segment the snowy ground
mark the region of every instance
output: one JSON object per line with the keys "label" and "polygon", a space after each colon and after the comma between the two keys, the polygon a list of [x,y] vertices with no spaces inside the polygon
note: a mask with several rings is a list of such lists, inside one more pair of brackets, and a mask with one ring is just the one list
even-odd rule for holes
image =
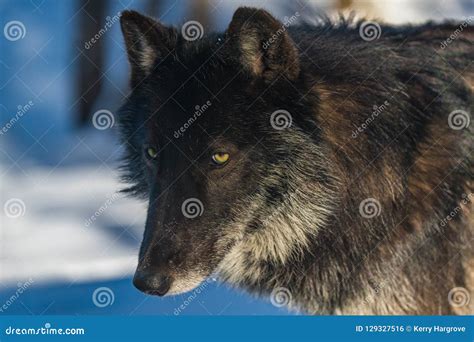
{"label": "snowy ground", "polygon": [[[119,185],[114,174],[109,170],[92,166],[79,166],[71,168],[61,168],[52,172],[49,168],[37,167],[29,170],[29,178],[20,173],[2,178],[2,193],[5,198],[17,198],[24,202],[24,215],[17,218],[10,218],[2,211],[2,222],[4,226],[0,262],[2,266],[1,282],[14,282],[27,275],[39,281],[45,280],[64,281],[81,281],[93,279],[105,279],[130,274],[134,266],[140,238],[140,230],[145,216],[144,205],[116,194]],[[88,225],[90,217],[96,217],[95,221]]]}

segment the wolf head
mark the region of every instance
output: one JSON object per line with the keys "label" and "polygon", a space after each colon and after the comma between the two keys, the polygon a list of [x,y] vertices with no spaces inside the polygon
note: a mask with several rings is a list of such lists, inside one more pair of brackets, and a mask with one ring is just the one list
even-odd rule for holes
{"label": "wolf head", "polygon": [[287,31],[287,27],[263,10],[240,8],[235,13],[227,30],[220,34],[205,34],[198,23],[186,23],[180,31],[132,11],[125,11],[120,18],[131,69],[131,93],[120,112],[119,120],[124,144],[126,148],[125,179],[131,185],[128,191],[148,201],[148,215],[134,283],[143,292],[160,295],[181,293],[192,289],[212,273],[218,271],[221,276],[235,283],[258,281],[262,265],[286,263],[300,252],[324,224],[330,211],[332,182],[315,114],[318,101],[311,92],[311,83],[301,70],[299,52]]}

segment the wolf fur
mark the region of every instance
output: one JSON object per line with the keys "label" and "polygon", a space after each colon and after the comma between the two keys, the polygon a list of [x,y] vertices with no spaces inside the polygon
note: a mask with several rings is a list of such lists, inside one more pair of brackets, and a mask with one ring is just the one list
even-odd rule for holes
{"label": "wolf fur", "polygon": [[[314,314],[474,314],[474,298],[459,305],[453,299],[453,289],[464,289],[462,295],[472,297],[474,268],[473,163],[473,124],[457,130],[449,127],[449,114],[457,110],[473,115],[474,31],[468,26],[443,49],[442,44],[459,26],[459,22],[400,27],[381,25],[380,38],[370,41],[362,40],[360,30],[364,20],[320,20],[315,24],[301,22],[288,28],[262,9],[239,8],[225,33],[207,34],[199,40],[187,41],[181,31],[129,10],[123,13],[121,23],[131,67],[131,93],[118,116],[125,149],[124,180],[132,185],[126,191],[150,202],[137,273],[153,278],[150,288],[166,279],[168,287],[159,293],[177,293],[192,289],[213,272],[218,274],[222,281],[260,296],[273,297],[278,289],[286,290],[288,308]],[[186,122],[195,107],[209,100],[213,104],[177,139],[172,133]],[[182,216],[181,205],[186,198],[198,198],[204,207],[200,216],[192,219]],[[282,130],[271,126],[272,112],[286,110],[292,123]],[[209,163],[212,151],[228,152],[232,159],[220,169]],[[160,152],[156,161],[147,161],[143,151],[150,144]],[[368,199],[370,213],[363,214]]]}

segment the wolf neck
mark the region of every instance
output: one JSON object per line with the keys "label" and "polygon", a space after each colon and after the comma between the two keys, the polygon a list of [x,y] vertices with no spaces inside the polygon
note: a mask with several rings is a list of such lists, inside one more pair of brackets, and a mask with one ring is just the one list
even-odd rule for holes
{"label": "wolf neck", "polygon": [[[280,207],[276,208],[263,220],[260,228],[240,239],[229,252],[219,266],[218,273],[223,280],[235,286],[267,298],[279,295],[275,292],[282,288],[290,294],[290,300],[284,305],[293,310],[314,314],[417,314],[429,312],[431,314],[449,314],[436,305],[427,308],[422,302],[427,298],[422,298],[414,289],[421,284],[415,284],[413,274],[422,270],[427,260],[407,257],[412,253],[402,254],[394,239],[395,235],[386,237],[389,243],[374,247],[381,241],[372,237],[375,243],[369,243],[371,236],[363,236],[367,227],[357,219],[357,215],[349,210],[350,204],[344,201],[344,196],[330,196],[332,204],[306,195],[310,189],[302,187],[300,192],[296,191],[291,192]],[[404,252],[418,245],[417,241],[405,242]],[[346,218],[334,205],[338,208],[346,208]],[[428,244],[425,253],[430,253]],[[305,203],[300,207],[295,203]],[[425,251],[417,252],[422,256]],[[352,222],[346,219],[351,216]]]}
{"label": "wolf neck", "polygon": [[[290,296],[284,304],[291,310],[313,314],[395,314],[414,313],[419,304],[414,302],[415,292],[409,280],[401,272],[395,273],[372,274],[365,266],[371,262],[361,263],[351,261],[340,255],[340,246],[323,246],[324,243],[316,242],[315,234],[306,231],[295,222],[284,222],[280,216],[276,214],[270,223],[278,222],[280,226],[275,226],[267,232],[263,229],[261,233],[240,241],[233,247],[219,267],[220,278],[232,285],[263,297],[275,300],[282,288]],[[392,298],[392,303],[383,302],[379,298]],[[292,237],[297,237],[298,241],[292,241]],[[389,266],[390,271],[396,266]],[[358,269],[353,265],[359,265]]]}
{"label": "wolf neck", "polygon": [[[314,298],[310,293],[316,289],[313,274],[316,269],[317,253],[316,239],[329,225],[334,207],[338,205],[336,195],[329,185],[303,177],[300,173],[290,170],[285,170],[286,175],[292,184],[278,206],[267,205],[264,194],[258,194],[246,203],[252,203],[253,208],[247,208],[240,224],[242,231],[244,226],[247,233],[242,235],[231,249],[219,266],[218,271],[221,278],[231,284],[261,295],[270,295],[274,288],[283,287],[289,289],[295,302],[288,306],[313,312],[326,310],[314,307],[306,300],[304,307],[305,298]],[[265,184],[263,188],[273,186],[275,184]]]}

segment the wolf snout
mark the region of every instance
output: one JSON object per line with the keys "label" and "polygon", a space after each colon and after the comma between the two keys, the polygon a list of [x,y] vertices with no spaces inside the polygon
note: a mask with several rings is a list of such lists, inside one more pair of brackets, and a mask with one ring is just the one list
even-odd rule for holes
{"label": "wolf snout", "polygon": [[141,291],[147,294],[163,296],[170,290],[172,283],[172,278],[169,276],[163,275],[155,271],[149,270],[137,270],[134,277],[133,282],[134,286]]}

